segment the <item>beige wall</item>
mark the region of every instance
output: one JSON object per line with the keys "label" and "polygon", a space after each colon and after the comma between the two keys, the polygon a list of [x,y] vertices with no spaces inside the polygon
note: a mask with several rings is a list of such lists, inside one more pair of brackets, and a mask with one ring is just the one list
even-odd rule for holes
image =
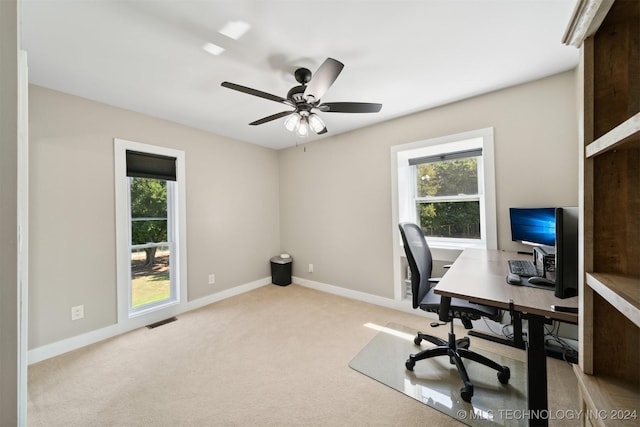
{"label": "beige wall", "polygon": [[[270,276],[269,258],[280,252],[278,158],[276,151],[222,137],[169,122],[32,85],[29,89],[30,139],[30,231],[29,348],[35,348],[116,323],[116,273],[114,159],[113,137],[183,150],[186,158],[187,246],[188,297],[189,301]],[[85,319],[71,322],[70,307],[81,304],[85,307]],[[207,280],[210,273],[216,274],[216,285],[209,285]]]}
{"label": "beige wall", "polygon": [[[391,223],[390,146],[489,127],[494,127],[496,175],[496,194],[499,249],[519,249],[510,239],[508,208],[520,206],[577,206],[578,196],[577,118],[575,104],[575,73],[570,71],[555,76],[411,115],[314,143],[280,151],[280,212],[282,248],[294,256],[293,274],[305,279],[389,298],[394,297],[392,239],[396,226]],[[308,263],[314,264],[314,273],[308,273]]]}
{"label": "beige wall", "polygon": [[18,100],[17,96],[18,78],[18,19],[17,0],[0,0],[0,190],[0,425],[16,425],[18,421],[18,361],[17,246],[17,126]]}
{"label": "beige wall", "polygon": [[[391,299],[394,295],[392,247],[390,146],[487,127],[495,127],[498,239],[500,249],[518,249],[510,239],[508,212],[509,206],[577,205],[577,146],[574,71],[400,118],[361,130],[277,152],[36,86],[30,86],[30,291],[29,348],[35,348],[116,323],[113,137],[185,150],[187,168],[187,212],[189,301],[270,276],[268,258],[284,250],[294,256],[293,272],[295,276]],[[85,304],[85,320],[70,321],[71,306]],[[207,285],[207,275],[216,273],[216,285]],[[314,274],[307,273],[308,263],[314,263]]]}

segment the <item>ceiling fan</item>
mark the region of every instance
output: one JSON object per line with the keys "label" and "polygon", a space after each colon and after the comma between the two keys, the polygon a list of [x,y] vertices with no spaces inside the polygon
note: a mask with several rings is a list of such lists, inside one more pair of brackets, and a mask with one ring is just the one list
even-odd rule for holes
{"label": "ceiling fan", "polygon": [[285,98],[247,87],[229,82],[221,82],[222,86],[231,89],[284,104],[294,109],[292,110],[280,112],[249,123],[253,126],[259,125],[288,116],[284,124],[286,129],[302,137],[308,136],[309,128],[316,134],[323,134],[327,132],[327,128],[322,120],[314,111],[330,113],[374,113],[380,111],[383,104],[355,102],[336,102],[320,103],[321,99],[337,78],[345,65],[332,58],[327,58],[313,75],[308,68],[298,68],[293,75],[300,85],[290,89]]}

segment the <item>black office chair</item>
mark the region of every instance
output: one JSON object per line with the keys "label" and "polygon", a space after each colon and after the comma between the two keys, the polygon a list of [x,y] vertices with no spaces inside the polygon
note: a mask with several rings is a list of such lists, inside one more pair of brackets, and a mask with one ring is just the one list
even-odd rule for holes
{"label": "black office chair", "polygon": [[500,320],[502,313],[496,308],[470,302],[461,299],[441,296],[434,293],[432,288],[440,279],[431,277],[432,271],[432,256],[423,233],[418,225],[411,223],[401,223],[399,226],[411,274],[413,309],[419,308],[425,311],[439,313],[439,321],[451,323],[448,341],[419,332],[414,340],[415,345],[419,345],[423,339],[436,345],[417,354],[411,354],[405,364],[407,370],[413,371],[415,363],[420,360],[438,356],[449,356],[451,364],[455,364],[464,384],[461,390],[461,396],[464,401],[470,402],[473,395],[473,386],[461,358],[469,359],[496,370],[498,379],[503,384],[507,384],[510,377],[510,367],[500,365],[484,356],[469,350],[469,337],[456,340],[452,319],[459,318],[467,330],[472,328],[471,320],[486,317],[495,320]]}

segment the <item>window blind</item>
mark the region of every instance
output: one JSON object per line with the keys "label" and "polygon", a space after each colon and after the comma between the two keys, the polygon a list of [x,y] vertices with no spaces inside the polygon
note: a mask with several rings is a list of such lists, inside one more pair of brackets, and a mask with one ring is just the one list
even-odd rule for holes
{"label": "window blind", "polygon": [[126,172],[128,177],[133,177],[159,179],[171,181],[176,181],[176,158],[172,157],[126,150]]}
{"label": "window blind", "polygon": [[414,165],[425,164],[458,159],[474,157],[478,157],[482,155],[482,148],[473,149],[441,154],[421,157],[409,159],[409,165],[413,166]]}

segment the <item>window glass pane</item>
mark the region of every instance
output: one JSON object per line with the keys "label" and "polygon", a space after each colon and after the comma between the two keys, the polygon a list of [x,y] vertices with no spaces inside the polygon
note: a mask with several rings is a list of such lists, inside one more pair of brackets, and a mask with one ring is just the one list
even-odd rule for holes
{"label": "window glass pane", "polygon": [[[131,257],[131,308],[136,308],[144,305],[151,304],[166,300],[171,297],[170,274],[170,253],[169,246],[162,246],[150,248],[132,250]],[[152,263],[147,262],[152,259]]]}
{"label": "window glass pane", "polygon": [[167,242],[167,181],[163,180],[146,178],[131,178],[131,217],[132,221],[131,232],[132,243],[133,245],[151,242]]}
{"label": "window glass pane", "polygon": [[170,261],[171,257],[168,230],[168,216],[167,181],[161,179],[143,178],[130,178],[131,226],[131,243],[132,247],[131,256],[131,309],[136,308],[149,304],[160,302],[171,298]]}
{"label": "window glass pane", "polygon": [[472,158],[460,159],[416,165],[416,181],[417,197],[466,195],[474,195],[478,194],[478,179],[477,156]]}
{"label": "window glass pane", "polygon": [[417,217],[421,228],[426,236],[437,237],[475,239],[480,239],[480,218],[479,201],[467,201],[463,202],[417,203]]}

